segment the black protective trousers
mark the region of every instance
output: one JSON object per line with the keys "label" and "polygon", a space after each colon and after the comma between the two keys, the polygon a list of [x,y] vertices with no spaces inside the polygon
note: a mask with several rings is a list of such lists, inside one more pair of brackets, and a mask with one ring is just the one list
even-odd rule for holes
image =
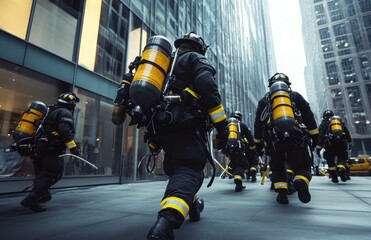
{"label": "black protective trousers", "polygon": [[[163,134],[156,134],[155,138],[162,146],[165,154],[164,157],[164,167],[165,173],[170,177],[165,191],[163,199],[174,197],[182,199],[188,206],[191,206],[194,200],[196,194],[199,190],[203,182],[203,170],[207,161],[206,136],[202,136],[197,129],[189,129],[179,130]],[[179,228],[185,220],[184,216],[174,209],[172,208],[163,208],[159,211],[159,215],[166,218],[172,225],[174,229]]]}
{"label": "black protective trousers", "polygon": [[293,141],[289,139],[281,140],[276,142],[271,154],[270,168],[271,168],[273,176],[273,182],[287,182],[287,178],[286,167],[288,163],[294,172],[294,176],[299,175],[303,176],[310,181],[312,177],[311,172],[311,165],[312,161],[307,144],[298,142],[299,141]]}
{"label": "black protective trousers", "polygon": [[[348,144],[344,141],[340,141],[342,142],[331,142],[325,146],[325,151],[323,154],[323,156],[327,162],[329,168],[337,167],[335,166],[341,164],[345,166],[346,166],[346,162],[348,158],[347,145]],[[335,161],[335,157],[337,157],[337,164]]]}
{"label": "black protective trousers", "polygon": [[52,151],[47,151],[43,153],[34,159],[35,178],[33,182],[34,186],[32,192],[40,196],[44,195],[49,189],[53,185],[61,178],[64,170],[64,162],[63,158],[57,157],[61,154],[63,154],[63,150],[57,151],[55,149]]}

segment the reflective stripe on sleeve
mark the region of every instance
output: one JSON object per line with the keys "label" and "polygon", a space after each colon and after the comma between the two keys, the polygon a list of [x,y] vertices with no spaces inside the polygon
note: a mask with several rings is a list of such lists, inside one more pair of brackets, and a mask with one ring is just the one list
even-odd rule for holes
{"label": "reflective stripe on sleeve", "polygon": [[72,148],[76,147],[76,144],[74,140],[71,140],[65,143],[65,144],[68,149],[72,149]]}
{"label": "reflective stripe on sleeve", "polygon": [[226,119],[227,117],[225,113],[224,109],[222,105],[218,105],[218,106],[208,110],[209,115],[213,123],[218,123]]}
{"label": "reflective stripe on sleeve", "polygon": [[314,129],[313,129],[309,131],[310,135],[314,135],[319,133],[319,132],[318,128]]}

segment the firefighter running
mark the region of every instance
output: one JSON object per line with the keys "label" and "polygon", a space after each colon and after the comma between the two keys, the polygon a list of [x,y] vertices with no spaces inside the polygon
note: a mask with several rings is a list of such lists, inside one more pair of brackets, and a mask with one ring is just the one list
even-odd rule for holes
{"label": "firefighter running", "polygon": [[[156,107],[144,106],[148,103],[135,102],[135,94],[143,91],[132,91],[130,86],[129,95],[130,99],[125,99],[118,96],[115,101],[116,105],[112,116],[116,123],[120,123],[124,117],[119,118],[119,114],[129,114],[138,126],[148,126],[144,135],[152,152],[157,152],[162,148],[165,155],[163,168],[169,179],[161,204],[161,208],[158,213],[157,220],[148,233],[147,239],[175,239],[174,230],[180,227],[188,215],[191,222],[199,221],[205,202],[196,195],[203,182],[203,170],[207,161],[213,161],[207,146],[207,134],[214,126],[217,130],[218,149],[223,149],[227,141],[228,131],[226,117],[214,76],[216,72],[213,66],[204,56],[208,47],[200,36],[191,31],[175,41],[174,44],[177,49],[172,60],[173,64],[166,70],[170,72],[164,87],[163,96],[158,102]],[[132,83],[137,79],[137,70],[132,81],[126,74],[127,82]],[[147,82],[139,85],[151,87],[154,91],[153,84]],[[164,65],[160,60],[153,66],[157,68]],[[126,106],[121,106],[123,102],[131,103]],[[162,45],[168,45],[163,38]],[[143,59],[135,63],[140,65]],[[146,99],[143,94],[139,97]],[[162,74],[163,70],[157,73]],[[124,94],[117,94],[124,97]]]}
{"label": "firefighter running", "polygon": [[[49,188],[61,179],[64,169],[64,161],[59,155],[63,154],[67,147],[72,154],[79,156],[80,152],[77,147],[74,138],[75,131],[74,128],[73,113],[77,102],[79,102],[79,98],[73,93],[62,93],[57,99],[57,104],[48,107],[49,110],[42,125],[41,132],[36,141],[36,147],[35,152],[31,156],[33,159],[35,174],[35,178],[33,182],[33,189],[21,202],[22,206],[36,212],[41,212],[46,211],[46,207],[40,204],[51,200],[52,198]],[[20,134],[16,131],[17,136]]]}
{"label": "firefighter running", "polygon": [[[348,159],[348,150],[350,150],[352,145],[352,139],[348,130],[342,120],[339,116],[335,116],[333,111],[329,110],[325,110],[323,114],[323,118],[321,123],[319,127],[319,141],[316,147],[316,152],[319,158],[321,156],[320,153],[322,148],[326,149],[323,154],[324,159],[327,161],[328,167],[328,171],[330,175],[331,181],[334,183],[339,183],[338,176],[340,176],[341,181],[345,182],[350,179],[348,173],[349,170],[346,162]],[[337,162],[335,162],[335,157],[337,158]]]}
{"label": "firefighter running", "polygon": [[289,78],[284,73],[275,73],[269,80],[269,86],[270,90],[258,103],[254,127],[254,135],[258,152],[262,151],[263,147],[263,137],[271,147],[271,157],[270,166],[272,170],[273,180],[275,190],[278,194],[276,200],[279,204],[288,204],[289,202],[287,195],[288,187],[288,177],[286,173],[286,162],[289,163],[294,175],[293,184],[298,193],[298,197],[301,202],[307,203],[312,199],[309,190],[309,183],[311,179],[311,159],[309,147],[316,146],[318,139],[318,129],[312,112],[307,101],[298,93],[291,90]]}

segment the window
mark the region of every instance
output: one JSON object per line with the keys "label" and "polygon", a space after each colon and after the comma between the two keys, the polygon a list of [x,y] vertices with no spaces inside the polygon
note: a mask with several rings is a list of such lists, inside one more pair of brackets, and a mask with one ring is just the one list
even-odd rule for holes
{"label": "window", "polygon": [[127,58],[128,31],[129,15],[129,9],[118,0],[112,0],[111,5],[107,5],[105,1],[103,1],[101,11],[101,16],[111,16],[109,22],[103,17],[100,20],[99,30],[97,44],[97,50],[94,71],[99,74],[115,81],[120,82],[127,69],[124,64]]}
{"label": "window", "polygon": [[341,23],[343,24],[338,24],[333,26],[333,29],[335,36],[339,36],[347,34],[347,33],[346,29],[345,24]]}
{"label": "window", "polygon": [[33,161],[28,157],[22,157],[16,152],[4,153],[4,149],[9,147],[14,141],[12,137],[12,132],[16,127],[24,112],[32,101],[41,101],[47,105],[55,104],[56,98],[63,92],[70,91],[71,86],[64,82],[60,81],[32,72],[27,72],[27,76],[20,73],[26,71],[21,67],[17,66],[10,69],[16,69],[20,72],[16,72],[0,67],[0,145],[0,174],[10,175],[13,178],[23,178],[32,177],[34,174]]}
{"label": "window", "polygon": [[364,80],[370,80],[371,78],[371,70],[369,61],[367,55],[363,55],[359,58],[361,70],[362,76]]}
{"label": "window", "polygon": [[329,83],[329,85],[333,85],[340,84],[337,68],[335,61],[330,61],[332,62],[326,62],[327,79]]}
{"label": "window", "polygon": [[351,107],[362,107],[362,103],[361,100],[362,100],[360,91],[359,86],[356,86],[352,87],[347,87],[347,92],[349,101],[351,105]]}
{"label": "window", "polygon": [[330,17],[330,18],[332,22],[340,20],[344,18],[340,4],[339,0],[336,0],[328,2],[328,9]]}
{"label": "window", "polygon": [[315,6],[315,10],[317,25],[319,25],[319,26],[327,23],[327,19],[325,13],[323,5],[317,5]]}
{"label": "window", "polygon": [[332,89],[331,92],[331,96],[334,108],[338,110],[339,109],[340,109],[344,108],[345,104],[344,106],[343,94],[341,90],[342,89]]}
{"label": "window", "polygon": [[82,8],[82,1],[60,1],[38,0],[36,2],[35,13],[33,17],[31,30],[29,40],[30,42],[43,48],[53,53],[70,61],[73,61],[76,36],[78,32],[77,29],[80,19]]}
{"label": "window", "polygon": [[341,59],[341,64],[344,76],[345,83],[352,83],[357,81],[357,77],[355,71],[353,60],[352,58]]}
{"label": "window", "polygon": [[330,33],[328,27],[324,28],[323,28],[319,30],[320,38],[321,40],[330,38]]}

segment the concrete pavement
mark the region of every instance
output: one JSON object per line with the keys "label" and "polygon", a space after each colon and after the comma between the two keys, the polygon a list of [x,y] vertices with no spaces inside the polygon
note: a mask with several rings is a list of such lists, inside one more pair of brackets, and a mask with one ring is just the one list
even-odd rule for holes
{"label": "concrete pavement", "polygon": [[[286,205],[279,205],[275,200],[277,194],[269,190],[270,182],[266,181],[265,185],[261,185],[259,177],[257,183],[244,182],[247,188],[242,192],[235,193],[233,181],[228,179],[221,179],[217,178],[211,188],[206,188],[209,179],[205,179],[204,184],[198,195],[205,199],[205,209],[199,222],[190,224],[188,218],[180,229],[175,231],[176,240],[200,240],[211,239],[215,240],[236,239],[272,240],[301,239],[360,240],[371,239],[371,177],[353,177],[349,182],[336,184],[332,183],[329,178],[314,176],[310,188],[312,196],[311,202],[304,204],[299,201],[296,194],[289,196],[290,203]],[[155,221],[161,198],[166,185],[166,181],[152,182],[67,189],[52,189],[53,200],[46,204],[48,211],[41,213],[34,213],[22,207],[19,203],[26,194],[12,194],[0,196],[0,239],[4,240],[33,239],[41,240],[56,239],[72,240],[77,239],[111,239],[144,240],[148,231]]]}

